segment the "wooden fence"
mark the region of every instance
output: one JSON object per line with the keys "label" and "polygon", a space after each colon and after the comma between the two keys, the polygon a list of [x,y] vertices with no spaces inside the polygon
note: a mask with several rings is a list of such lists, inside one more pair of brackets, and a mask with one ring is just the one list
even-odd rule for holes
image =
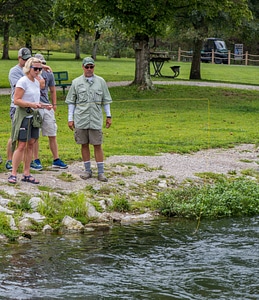
{"label": "wooden fence", "polygon": [[[247,50],[243,55],[237,55],[233,53],[232,54],[230,50],[228,52],[228,64],[238,64],[247,66],[248,65],[259,65],[259,55],[257,55],[249,54]],[[181,61],[185,62],[189,62],[192,61],[192,51],[185,51],[183,50],[179,47],[178,51],[169,51],[168,53],[171,59],[171,60],[181,62]],[[212,59],[212,63],[214,63],[215,52],[213,50],[211,53]]]}

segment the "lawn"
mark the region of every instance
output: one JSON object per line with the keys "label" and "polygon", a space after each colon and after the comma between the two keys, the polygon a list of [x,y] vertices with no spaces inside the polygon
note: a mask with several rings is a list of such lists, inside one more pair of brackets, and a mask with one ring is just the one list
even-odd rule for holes
{"label": "lawn", "polygon": [[[259,71],[259,66],[227,65],[220,64],[222,65],[202,63],[201,66],[201,72],[202,80],[207,81],[226,82],[230,83],[249,84],[258,85]],[[130,58],[125,58],[117,59],[113,58],[109,59],[103,56],[98,56],[96,62],[96,74],[100,75],[107,81],[130,81],[134,79],[135,69],[135,60]],[[48,62],[48,64],[52,67],[53,71],[68,71],[70,80],[82,74],[81,64],[82,60],[78,61],[74,59],[74,54],[68,53],[53,52],[53,54]],[[0,88],[9,87],[8,76],[9,69],[17,63],[17,51],[10,51],[10,60],[0,60]],[[165,63],[162,69],[162,74],[168,76],[172,76],[173,73],[169,66],[180,65],[180,75],[176,79],[185,80],[189,80],[191,64],[190,62],[182,62],[170,61]],[[155,81],[160,80],[175,80],[171,78],[151,78]],[[150,69],[152,75],[154,71],[152,64],[151,63]],[[89,56],[89,54],[81,54],[81,57]]]}
{"label": "lawn", "polygon": [[[189,86],[172,85],[158,85],[155,91],[138,91],[133,87],[114,87],[110,89],[113,100],[111,107],[113,124],[110,129],[104,128],[104,152],[106,157],[113,155],[157,155],[161,153],[187,153],[204,149],[220,147],[232,147],[237,144],[244,143],[258,143],[259,133],[256,125],[258,118],[259,104],[257,91]],[[80,148],[74,143],[73,132],[67,127],[67,109],[62,92],[58,92],[58,105],[56,115],[58,127],[58,138],[60,157],[69,163],[81,159]],[[0,144],[0,153],[5,161],[6,143],[10,135],[9,102],[9,96],[0,96],[0,104],[2,115],[0,122],[1,139]],[[51,153],[48,146],[48,138],[40,137],[40,157],[44,165],[51,165]],[[4,171],[3,163],[0,167],[0,171]]]}
{"label": "lawn", "polygon": [[[112,87],[110,90],[113,100],[111,107],[113,124],[110,129],[104,128],[104,148],[105,156],[118,155],[156,155],[160,153],[171,152],[183,153],[218,147],[230,147],[240,143],[258,143],[259,133],[256,125],[258,119],[259,103],[258,99],[259,93],[256,91],[174,85],[156,85],[156,89],[152,91],[139,91],[134,87]],[[258,85],[259,68],[255,66],[225,65],[201,64],[202,79],[209,81],[216,81]],[[67,162],[72,162],[81,158],[80,147],[74,143],[73,132],[67,127],[67,109],[62,92],[58,92],[58,105],[56,115],[58,127],[58,138],[60,157]],[[135,63],[133,59],[108,59],[104,57],[98,57],[96,61],[96,74],[103,76],[106,81],[130,81],[134,79]],[[54,52],[48,63],[54,71],[68,70],[70,80],[82,74],[81,61],[74,60],[74,54]],[[11,126],[9,116],[10,96],[0,96],[0,104],[2,115],[0,122],[1,137],[0,142],[0,154],[5,161],[6,144],[10,134]],[[9,69],[17,63],[17,51],[10,51],[11,60],[5,61],[0,60],[0,87],[9,87],[8,78]],[[190,63],[184,62],[166,62],[162,70],[163,75],[172,75],[170,65],[180,65],[180,75],[177,79],[188,80],[190,69]],[[50,164],[52,159],[48,144],[48,139],[40,137],[40,157],[44,164]],[[167,78],[151,78],[155,81],[160,80],[175,80]],[[3,163],[0,167],[0,171],[4,170]]]}

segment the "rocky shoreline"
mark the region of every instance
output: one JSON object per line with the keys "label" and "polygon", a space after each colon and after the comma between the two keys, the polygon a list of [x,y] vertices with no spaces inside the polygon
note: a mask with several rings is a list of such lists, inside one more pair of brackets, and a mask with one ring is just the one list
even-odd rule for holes
{"label": "rocky shoreline", "polygon": [[[8,172],[0,173],[0,180],[1,191],[0,196],[0,212],[8,218],[10,229],[21,231],[20,241],[37,233],[31,229],[35,223],[44,222],[45,217],[37,211],[46,194],[62,199],[71,193],[81,192],[90,189],[95,191],[91,200],[97,201],[102,208],[102,213],[98,212],[92,204],[86,202],[89,219],[95,221],[85,225],[67,215],[61,222],[62,233],[71,232],[84,232],[102,227],[110,227],[115,222],[126,223],[150,220],[157,216],[157,212],[145,210],[140,213],[129,213],[109,212],[115,195],[125,195],[130,202],[146,201],[156,199],[159,193],[167,189],[174,188],[186,181],[201,180],[197,174],[207,172],[227,174],[235,172],[238,176],[243,170],[250,169],[257,170],[259,162],[257,148],[252,143],[229,149],[211,149],[189,154],[162,154],[158,156],[113,156],[106,159],[105,163],[106,175],[110,181],[104,183],[97,180],[96,167],[94,171],[94,177],[86,181],[80,178],[84,165],[80,162],[72,163],[67,170],[56,170],[46,167],[35,175],[40,181],[39,185],[21,182],[21,175],[18,176],[18,184],[12,185],[7,182]],[[30,212],[24,213],[18,217],[14,208],[9,206],[21,194],[29,198]],[[54,230],[48,224],[43,227],[42,232],[49,233]],[[0,233],[0,239],[6,242],[6,237]]]}

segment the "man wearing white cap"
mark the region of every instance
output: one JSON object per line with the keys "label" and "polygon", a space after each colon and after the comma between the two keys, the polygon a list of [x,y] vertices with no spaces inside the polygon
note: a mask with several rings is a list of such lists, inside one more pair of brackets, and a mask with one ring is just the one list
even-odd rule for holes
{"label": "man wearing white cap", "polygon": [[94,69],[95,65],[94,60],[90,57],[83,58],[82,66],[84,74],[73,80],[65,101],[68,105],[68,125],[71,130],[75,130],[74,136],[77,144],[81,144],[81,148],[82,158],[84,162],[85,171],[81,176],[82,179],[88,179],[92,177],[92,172],[91,165],[89,144],[92,144],[94,148],[94,153],[98,171],[98,180],[104,182],[109,181],[104,174],[104,157],[102,147],[102,134],[103,120],[102,107],[103,105],[106,115],[106,128],[111,127],[111,118],[110,105],[112,99],[105,81],[103,78],[94,74]]}

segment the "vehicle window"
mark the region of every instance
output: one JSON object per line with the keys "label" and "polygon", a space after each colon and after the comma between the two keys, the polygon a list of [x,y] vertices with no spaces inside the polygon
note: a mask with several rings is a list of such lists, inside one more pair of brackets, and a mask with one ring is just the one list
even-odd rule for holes
{"label": "vehicle window", "polygon": [[215,41],[216,47],[218,49],[226,49],[226,46],[224,41]]}

